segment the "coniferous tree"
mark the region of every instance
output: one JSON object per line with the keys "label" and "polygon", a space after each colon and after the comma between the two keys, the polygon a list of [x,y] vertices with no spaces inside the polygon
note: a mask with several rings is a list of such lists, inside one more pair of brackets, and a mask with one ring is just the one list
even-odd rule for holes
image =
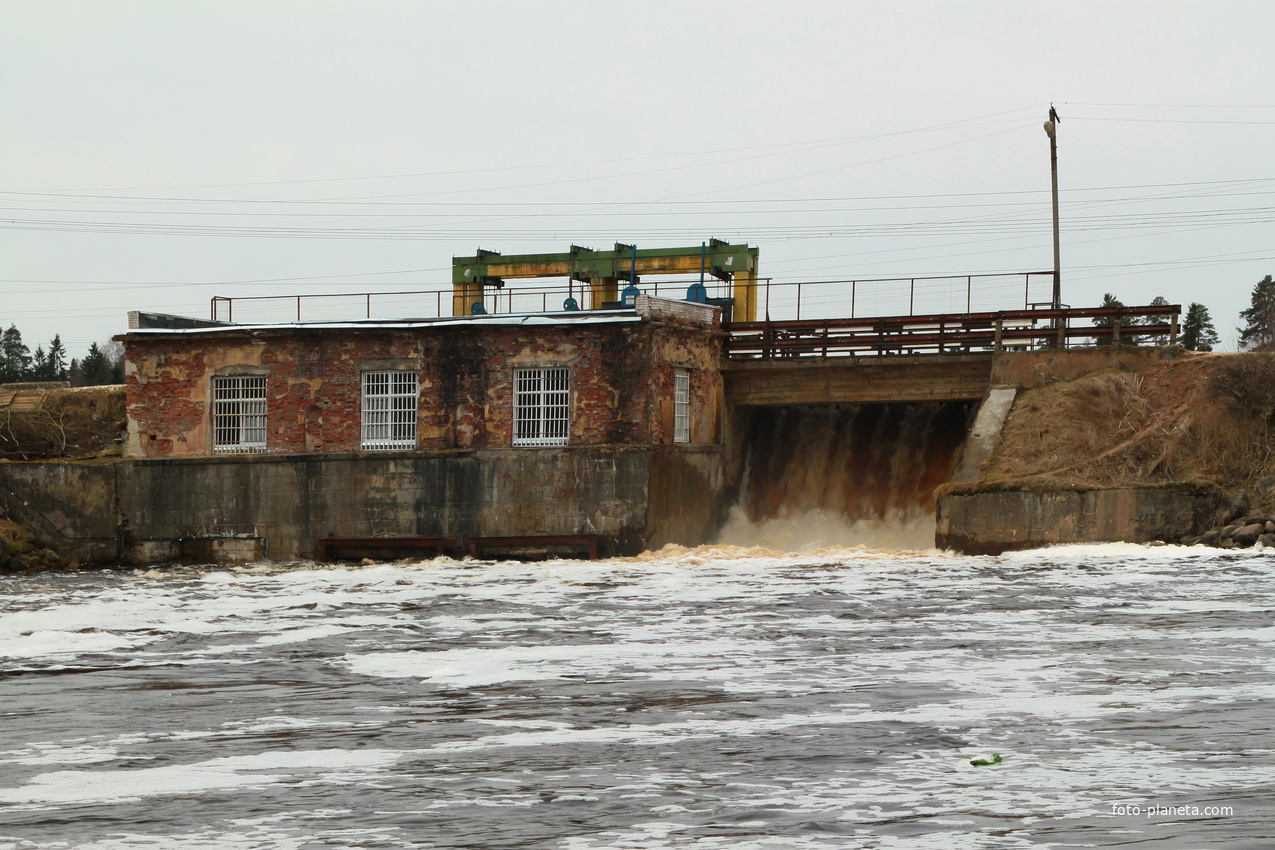
{"label": "coniferous tree", "polygon": [[38,346],[33,356],[30,370],[28,378],[34,381],[47,381],[52,379],[49,376],[49,366],[48,359],[43,346]]}
{"label": "coniferous tree", "polygon": [[31,366],[30,349],[23,343],[20,331],[13,324],[0,335],[0,383],[15,382],[26,380],[29,374]]}
{"label": "coniferous tree", "polygon": [[[1168,337],[1164,335],[1157,335],[1146,338],[1156,345],[1168,345]],[[1129,324],[1145,324],[1158,323],[1162,317],[1147,316],[1144,321],[1140,322],[1135,319],[1130,319]],[[1169,305],[1169,301],[1162,296],[1156,296],[1150,303],[1151,306],[1161,307]]]}
{"label": "coniferous tree", "polygon": [[1212,351],[1214,346],[1218,344],[1220,340],[1208,310],[1205,306],[1197,302],[1192,302],[1189,306],[1183,322],[1180,343],[1183,348],[1199,351]]}
{"label": "coniferous tree", "polygon": [[[1100,307],[1105,308],[1122,308],[1126,306],[1113,293],[1105,293]],[[1093,320],[1094,325],[1101,327],[1110,327],[1114,325],[1114,318],[1110,317],[1098,317]],[[1122,325],[1126,323],[1122,321]]]}
{"label": "coniferous tree", "polygon": [[[1130,335],[1127,330],[1130,324],[1136,324],[1136,320],[1132,320],[1128,318],[1121,318],[1121,334],[1120,343],[1125,344],[1136,344],[1137,338]],[[1101,308],[1122,308],[1127,306],[1112,293],[1105,293],[1101,304]],[[1115,323],[1115,317],[1099,317],[1092,320],[1095,326],[1105,328],[1112,328]],[[1097,339],[1100,344],[1109,344],[1113,342],[1113,338],[1108,335]]]}
{"label": "coniferous tree", "polygon": [[88,353],[81,363],[81,386],[95,386],[110,383],[110,364],[95,342],[90,345]]}
{"label": "coniferous tree", "polygon": [[48,351],[48,359],[50,376],[49,380],[65,381],[68,377],[68,367],[65,348],[60,338],[60,334],[56,334],[50,343]]}
{"label": "coniferous tree", "polygon": [[1251,306],[1240,314],[1241,319],[1247,324],[1239,330],[1239,346],[1242,350],[1263,351],[1275,351],[1275,282],[1270,274],[1255,285],[1251,298]]}

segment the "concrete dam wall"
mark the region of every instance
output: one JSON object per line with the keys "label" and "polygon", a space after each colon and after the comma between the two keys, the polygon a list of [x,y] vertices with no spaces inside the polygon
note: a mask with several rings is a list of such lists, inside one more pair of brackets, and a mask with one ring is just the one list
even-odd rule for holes
{"label": "concrete dam wall", "polygon": [[60,552],[63,559],[91,563],[130,562],[288,560],[315,557],[317,540],[327,537],[468,537],[566,535],[597,535],[603,554],[629,554],[675,541],[694,545],[708,540],[720,519],[721,453],[715,447],[625,450],[582,449],[492,450],[439,454],[273,456],[121,461],[91,465],[53,462],[0,464],[0,496],[9,517],[29,527]]}

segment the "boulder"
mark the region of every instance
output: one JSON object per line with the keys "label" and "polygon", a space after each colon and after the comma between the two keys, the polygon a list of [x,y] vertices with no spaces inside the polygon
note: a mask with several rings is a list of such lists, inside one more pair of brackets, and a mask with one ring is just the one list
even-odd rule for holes
{"label": "boulder", "polygon": [[1247,493],[1243,488],[1236,491],[1231,500],[1228,512],[1228,522],[1232,522],[1244,516],[1249,513],[1251,506]]}
{"label": "boulder", "polygon": [[58,562],[59,558],[58,554],[53,550],[49,548],[43,548],[37,553],[41,560],[50,564]]}
{"label": "boulder", "polygon": [[1254,523],[1243,527],[1239,529],[1233,534],[1232,538],[1237,546],[1246,547],[1253,546],[1264,532],[1264,525]]}
{"label": "boulder", "polygon": [[1275,548],[1275,533],[1265,533],[1259,537],[1259,542],[1266,547]]}
{"label": "boulder", "polygon": [[1257,485],[1258,492],[1266,499],[1275,499],[1275,476],[1266,476],[1258,480]]}

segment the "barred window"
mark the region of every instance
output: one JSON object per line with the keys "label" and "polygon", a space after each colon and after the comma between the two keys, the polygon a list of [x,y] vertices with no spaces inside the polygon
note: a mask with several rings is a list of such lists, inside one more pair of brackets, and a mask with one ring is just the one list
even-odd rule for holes
{"label": "barred window", "polygon": [[213,380],[213,416],[214,452],[266,452],[266,377],[262,375],[241,376],[216,376]]}
{"label": "barred window", "polygon": [[552,369],[515,369],[513,445],[518,446],[541,446],[564,445],[568,444],[570,417],[569,370],[565,368]]}
{"label": "barred window", "polygon": [[416,448],[418,404],[418,376],[416,372],[396,371],[363,372],[361,448],[377,450]]}
{"label": "barred window", "polygon": [[678,370],[674,371],[674,442],[681,443],[690,442],[690,376],[688,370]]}

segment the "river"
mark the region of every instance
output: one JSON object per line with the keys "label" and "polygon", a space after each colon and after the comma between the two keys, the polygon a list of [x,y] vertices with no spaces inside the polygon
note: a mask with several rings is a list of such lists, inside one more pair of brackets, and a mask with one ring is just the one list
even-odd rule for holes
{"label": "river", "polygon": [[787,848],[1270,847],[1275,821],[1275,561],[1270,552],[1107,545],[1056,548],[988,557],[836,547],[793,554],[727,547],[669,549],[630,559],[528,563],[434,561],[327,568],[306,564],[16,575],[0,580],[0,848],[219,848]]}

